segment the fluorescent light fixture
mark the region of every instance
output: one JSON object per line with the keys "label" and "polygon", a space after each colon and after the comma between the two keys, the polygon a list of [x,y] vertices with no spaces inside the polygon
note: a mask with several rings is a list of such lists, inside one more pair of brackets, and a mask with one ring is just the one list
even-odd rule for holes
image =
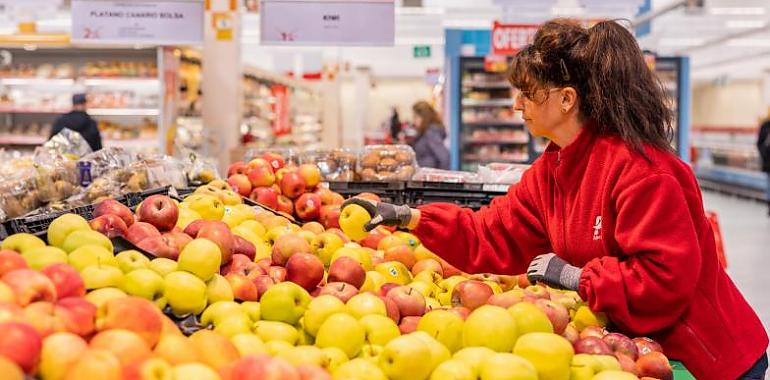
{"label": "fluorescent light fixture", "polygon": [[728,20],[724,23],[726,28],[735,29],[750,29],[761,28],[767,25],[764,20]]}
{"label": "fluorescent light fixture", "polygon": [[764,15],[766,12],[765,8],[761,7],[712,7],[708,9],[710,13],[716,15]]}

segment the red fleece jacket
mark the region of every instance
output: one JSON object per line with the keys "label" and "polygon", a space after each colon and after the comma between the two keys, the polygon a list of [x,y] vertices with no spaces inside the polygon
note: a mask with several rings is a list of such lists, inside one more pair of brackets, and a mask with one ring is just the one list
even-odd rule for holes
{"label": "red fleece jacket", "polygon": [[490,206],[476,212],[449,204],[433,204],[420,207],[421,218],[414,232],[425,246],[460,269],[470,273],[487,272],[502,274],[524,274],[532,258],[553,251],[571,264],[583,268],[578,293],[594,311],[603,311],[621,331],[633,336],[650,336],[660,342],[669,358],[680,359],[699,380],[735,379],[750,368],[768,347],[768,337],[760,321],[718,262],[713,233],[705,215],[699,186],[689,166],[670,153],[649,147],[645,148],[650,161],[635,152],[616,136],[599,136],[585,129],[573,143],[562,149],[552,144],[524,175],[520,183],[511,187],[507,195],[494,200]]}

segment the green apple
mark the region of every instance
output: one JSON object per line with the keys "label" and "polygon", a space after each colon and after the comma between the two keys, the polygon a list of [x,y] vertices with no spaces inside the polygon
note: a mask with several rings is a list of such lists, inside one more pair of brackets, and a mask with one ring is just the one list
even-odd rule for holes
{"label": "green apple", "polygon": [[523,335],[519,338],[514,346],[513,353],[522,357],[532,363],[536,368],[539,378],[544,379],[568,379],[570,375],[570,368],[574,353],[573,347],[568,340],[558,335],[554,334],[539,332],[534,332]]}
{"label": "green apple", "polygon": [[47,235],[47,240],[50,245],[57,247],[62,248],[64,242],[68,235],[75,231],[81,230],[90,231],[91,229],[88,221],[81,216],[76,214],[65,214],[53,220],[48,228]]}
{"label": "green apple", "polygon": [[234,297],[232,289],[228,281],[224,277],[217,273],[207,282],[207,299],[209,303],[217,302],[222,301],[233,301]]}
{"label": "green apple", "polygon": [[408,268],[403,263],[396,261],[390,261],[388,262],[380,263],[374,269],[385,277],[387,283],[393,283],[401,285],[406,285],[412,281],[412,276]]}
{"label": "green apple", "polygon": [[425,332],[421,331],[416,331],[410,335],[420,340],[428,346],[431,352],[431,361],[430,366],[431,372],[441,363],[450,359],[451,355],[450,351],[445,346],[429,335]]}
{"label": "green apple", "polygon": [[290,282],[281,282],[270,287],[262,296],[260,300],[261,308],[261,319],[269,321],[279,321],[294,325],[305,312],[311,297],[305,289],[294,283]]}
{"label": "green apple", "polygon": [[528,302],[520,302],[507,309],[515,319],[517,331],[521,335],[532,332],[540,332],[553,333],[553,327],[547,315],[539,308],[533,304]]}
{"label": "green apple", "polygon": [[176,261],[166,258],[156,258],[151,260],[149,264],[149,268],[164,277],[172,272],[177,271],[178,265]]}
{"label": "green apple", "polygon": [[21,255],[31,269],[40,270],[50,265],[60,263],[66,264],[68,261],[67,253],[59,248],[51,246],[44,246],[42,247],[35,247],[26,249]]}
{"label": "green apple", "polygon": [[486,347],[479,346],[475,347],[467,347],[458,351],[453,355],[452,360],[456,360],[464,363],[466,367],[470,368],[475,375],[479,374],[480,367],[483,360],[495,354],[496,352]]}
{"label": "green apple", "polygon": [[389,342],[385,347],[379,358],[379,366],[390,380],[400,380],[423,379],[428,378],[432,370],[431,366],[433,362],[432,357],[431,348],[419,338],[409,335],[403,335]]}
{"label": "green apple", "polygon": [[272,341],[265,342],[265,348],[270,356],[276,356],[282,352],[290,350],[295,346],[283,340],[274,340]]}
{"label": "green apple", "polygon": [[0,244],[0,249],[14,251],[18,253],[23,254],[33,249],[47,247],[44,241],[34,235],[27,233],[16,233],[5,238]]}
{"label": "green apple", "polygon": [[259,302],[248,301],[240,303],[241,308],[245,311],[247,316],[249,317],[252,322],[258,322],[261,318],[261,306]]}
{"label": "green apple", "polygon": [[190,313],[197,314],[201,313],[205,308],[207,303],[206,294],[207,288],[205,283],[199,278],[194,275],[184,271],[174,271],[165,276],[165,283],[164,296],[171,307],[173,313],[178,316],[186,315]]}
{"label": "green apple", "polygon": [[346,305],[346,309],[349,314],[358,319],[368,315],[374,314],[378,315],[387,316],[387,310],[384,301],[379,297],[369,292],[358,294],[349,299]]}
{"label": "green apple", "polygon": [[455,352],[462,348],[462,343],[464,321],[455,313],[445,310],[433,310],[422,316],[417,326],[417,331],[422,331],[433,337],[449,349],[450,352]]}
{"label": "green apple", "polygon": [[284,341],[292,345],[296,344],[299,337],[297,329],[293,326],[283,322],[262,320],[263,321],[257,321],[254,325],[254,333],[264,341],[267,342],[278,340]]}
{"label": "green apple", "polygon": [[512,315],[505,309],[497,306],[489,305],[483,305],[472,312],[465,321],[463,328],[463,344],[465,347],[476,346],[482,346],[487,347],[498,352],[510,352],[517,340],[518,334],[515,321]]}
{"label": "green apple", "polygon": [[128,295],[117,287],[107,287],[90,291],[85,297],[85,299],[97,307],[97,309],[107,302],[113,299],[127,297]]}
{"label": "green apple", "polygon": [[61,248],[65,251],[69,253],[80,247],[87,245],[98,245],[103,247],[111,253],[113,253],[114,249],[113,245],[110,239],[98,232],[91,230],[76,230],[69,234],[64,241]]}
{"label": "green apple", "polygon": [[178,270],[183,270],[194,274],[204,281],[210,280],[219,270],[221,263],[222,253],[218,246],[208,239],[199,238],[191,241],[183,248],[178,257]]}
{"label": "green apple", "polygon": [[141,269],[136,269],[124,275],[124,278],[122,288],[127,294],[140,297],[148,300],[155,301],[162,297],[163,297],[165,283],[163,278],[155,272],[146,268],[139,268]]}
{"label": "green apple", "polygon": [[251,333],[251,322],[249,318],[243,314],[234,314],[227,316],[222,320],[215,324],[214,331],[229,338],[239,334],[244,334]]}
{"label": "green apple", "polygon": [[311,248],[315,254],[319,257],[327,268],[331,263],[331,259],[335,251],[343,246],[344,242],[340,237],[331,232],[324,232],[315,236],[311,242]]}
{"label": "green apple", "polygon": [[231,342],[235,345],[242,357],[249,355],[254,355],[267,354],[267,348],[264,342],[257,336],[250,333],[243,333],[241,334],[236,334],[230,338]]}
{"label": "green apple", "polygon": [[355,317],[345,313],[336,313],[326,318],[319,329],[316,338],[316,346],[323,348],[328,347],[337,347],[344,351],[348,358],[352,358],[357,356],[365,342],[365,331]]}
{"label": "green apple", "polygon": [[363,327],[366,332],[366,342],[371,344],[383,346],[393,339],[397,338],[400,334],[399,328],[391,318],[376,314],[370,314],[359,319],[359,322]]}
{"label": "green apple", "polygon": [[308,345],[301,345],[282,352],[277,356],[283,359],[295,366],[306,365],[311,365],[321,367],[326,359],[325,354],[320,348]]}
{"label": "green apple", "polygon": [[143,268],[148,268],[151,260],[141,253],[135,250],[126,250],[115,255],[118,266],[124,273],[128,273],[133,270]]}
{"label": "green apple", "polygon": [[378,272],[374,271],[367,271],[365,280],[360,290],[362,292],[369,291],[379,293],[381,286],[386,283],[386,279],[383,275]]}
{"label": "green apple", "polygon": [[363,359],[354,359],[343,363],[333,371],[333,380],[350,380],[354,379],[377,380],[388,380],[388,379],[380,368],[369,360]]}
{"label": "green apple", "polygon": [[328,372],[332,373],[342,364],[349,360],[345,352],[340,349],[336,347],[326,347],[322,349],[327,359],[323,366]]}
{"label": "green apple", "polygon": [[349,204],[340,211],[339,220],[340,227],[344,233],[354,241],[360,241],[366,238],[370,234],[364,229],[364,225],[371,220],[371,216],[366,209],[361,206],[354,204]]}
{"label": "green apple", "polygon": [[117,267],[101,265],[92,265],[84,268],[81,272],[81,276],[83,279],[85,286],[87,290],[111,287],[122,288],[123,274]]}
{"label": "green apple", "polygon": [[361,349],[361,351],[358,356],[358,358],[365,359],[370,361],[375,364],[378,364],[380,355],[385,348],[381,345],[371,344],[365,344]]}
{"label": "green apple", "polygon": [[103,266],[113,266],[117,268],[118,264],[112,252],[101,246],[97,245],[84,245],[70,252],[68,258],[68,264],[72,266],[79,271],[82,271],[85,267],[98,265]]}
{"label": "green apple", "polygon": [[333,314],[347,311],[346,310],[346,305],[338,298],[331,295],[321,295],[311,300],[304,315],[304,328],[307,333],[315,337],[320,327],[327,317]]}
{"label": "green apple", "polygon": [[480,367],[478,379],[483,380],[538,380],[538,375],[534,366],[527,360],[517,355],[509,353],[496,353],[491,356],[483,360]]}
{"label": "green apple", "polygon": [[205,326],[214,325],[214,326],[229,316],[240,314],[246,317],[246,312],[242,308],[240,304],[232,301],[218,301],[209,304],[200,316],[200,323]]}
{"label": "green apple", "polygon": [[455,359],[450,359],[438,365],[433,371],[429,380],[476,380],[477,378],[473,370],[464,363]]}

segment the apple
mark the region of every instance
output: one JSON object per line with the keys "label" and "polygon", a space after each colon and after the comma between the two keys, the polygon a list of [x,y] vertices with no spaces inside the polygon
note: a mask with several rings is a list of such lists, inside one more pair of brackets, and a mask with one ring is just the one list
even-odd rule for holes
{"label": "apple", "polygon": [[232,379],[253,380],[283,379],[288,380],[301,380],[299,373],[293,366],[283,359],[275,357],[271,357],[266,355],[259,355],[255,356],[250,356],[243,358],[235,363],[231,373]]}
{"label": "apple", "polygon": [[286,278],[287,272],[285,267],[277,266],[271,266],[268,270],[268,276],[276,283],[280,283],[286,280]]}
{"label": "apple", "polygon": [[366,335],[366,331],[362,325],[352,316],[345,313],[336,313],[327,317],[321,325],[316,336],[315,345],[320,348],[335,347],[341,349],[350,358],[356,357],[365,343]]}
{"label": "apple", "polygon": [[517,355],[510,353],[495,353],[481,362],[478,373],[478,379],[483,380],[525,379],[538,380],[538,374],[534,366],[527,360]]}
{"label": "apple", "polygon": [[326,228],[339,228],[339,217],[341,213],[340,205],[322,205],[319,211],[318,221]]}
{"label": "apple", "polygon": [[[218,333],[209,330],[203,329],[192,334],[189,338],[189,340],[199,353],[202,363],[207,365],[212,368],[217,369],[230,365],[236,362],[240,356],[238,350],[227,337]],[[177,377],[178,380],[186,377]]]}
{"label": "apple", "polygon": [[329,266],[331,263],[331,259],[335,252],[344,245],[344,241],[339,236],[332,232],[327,231],[316,235],[316,236],[311,243],[311,251],[315,253],[321,259],[325,266]]}
{"label": "apple", "polygon": [[148,223],[140,222],[136,222],[129,227],[125,236],[128,241],[136,245],[140,242],[148,238],[153,237],[160,237],[161,235],[158,229],[154,226]]}
{"label": "apple", "polygon": [[95,219],[104,215],[114,215],[120,218],[124,223],[126,227],[130,227],[135,221],[134,216],[130,209],[126,206],[114,199],[107,199],[95,205],[93,215]]}
{"label": "apple", "polygon": [[384,276],[387,282],[395,283],[401,285],[405,285],[412,282],[412,276],[409,270],[403,263],[394,261],[379,263],[375,268],[375,270]]}
{"label": "apple", "polygon": [[520,302],[510,307],[508,310],[514,318],[516,322],[517,331],[519,335],[534,332],[542,332],[553,333],[553,326],[546,314],[536,306],[530,303]]}
{"label": "apple", "polygon": [[101,331],[90,340],[89,345],[92,349],[101,349],[112,353],[117,357],[123,366],[127,366],[136,363],[140,362],[150,357],[152,352],[143,339],[138,335],[132,331],[119,329]]}
{"label": "apple", "polygon": [[200,363],[186,363],[184,364],[178,365],[172,368],[172,374],[171,378],[176,379],[205,380],[221,380],[220,375],[210,367]]}
{"label": "apple", "polygon": [[360,358],[356,358],[340,364],[333,372],[335,379],[356,379],[379,380],[388,380],[386,376],[376,363],[366,359]]}
{"label": "apple", "polygon": [[40,272],[49,278],[55,287],[57,298],[76,297],[80,297],[85,296],[86,293],[84,283],[78,271],[72,266],[65,264],[56,264],[46,267]]}
{"label": "apple", "polygon": [[361,206],[354,204],[350,204],[341,210],[339,218],[339,224],[343,232],[353,240],[356,241],[360,241],[364,239],[368,236],[368,232],[366,231],[365,226],[371,219],[371,216],[367,210]]}
{"label": "apple", "polygon": [[334,261],[329,268],[327,282],[344,282],[354,286],[354,287],[359,288],[363,285],[366,279],[366,272],[361,264],[357,261],[349,257],[343,256]]}
{"label": "apple", "polygon": [[42,248],[46,246],[45,242],[39,238],[29,233],[16,233],[5,238],[0,244],[0,249],[14,251],[23,254],[33,249]]}
{"label": "apple", "polygon": [[82,230],[90,230],[90,227],[87,221],[79,215],[69,213],[71,214],[65,214],[54,219],[49,226],[47,233],[47,240],[50,245],[57,247],[62,248],[65,240],[68,235],[75,231]]}
{"label": "apple", "polygon": [[285,265],[291,256],[297,253],[311,253],[312,251],[308,242],[298,234],[288,233],[277,237],[273,246],[272,259],[273,263],[277,265]]}
{"label": "apple", "polygon": [[409,246],[395,246],[385,251],[384,256],[384,261],[397,261],[402,263],[411,270],[414,265],[415,265],[416,261],[414,254],[412,250]]}
{"label": "apple", "polygon": [[67,332],[59,332],[48,336],[42,343],[42,348],[40,354],[40,360],[38,368],[38,373],[42,379],[63,379],[67,371],[88,348],[88,344],[80,336]]}
{"label": "apple", "polygon": [[135,250],[127,250],[119,253],[115,256],[118,266],[125,274],[135,269],[146,268],[150,267],[150,259],[143,254]]}
{"label": "apple", "polygon": [[160,358],[150,358],[124,367],[122,375],[124,380],[168,380],[172,379],[173,373],[173,368],[167,361]]}
{"label": "apple", "polygon": [[221,262],[222,256],[220,252],[220,248],[210,240],[203,238],[196,238],[189,243],[180,253],[178,259],[178,270],[183,270],[194,274],[205,282],[211,279],[219,270]]}
{"label": "apple", "polygon": [[432,259],[421,259],[423,260],[416,261],[412,267],[411,266],[411,271],[414,276],[417,276],[419,273],[427,270],[432,271],[438,274],[443,278],[443,268],[440,263],[436,260]]}
{"label": "apple", "polygon": [[178,219],[179,213],[176,203],[170,198],[164,195],[157,194],[149,197],[143,201],[136,213],[141,221],[154,225],[159,231],[169,231],[174,228]]}
{"label": "apple", "polygon": [[271,152],[266,152],[262,155],[262,159],[268,162],[271,168],[275,171],[279,170],[286,166],[285,160],[284,160],[283,156],[277,153]]}
{"label": "apple", "polygon": [[673,380],[673,370],[666,356],[662,353],[658,351],[653,351],[642,355],[636,360],[636,369],[640,377],[650,377],[665,380]]}
{"label": "apple", "polygon": [[453,306],[462,306],[466,307],[472,311],[487,303],[489,299],[493,294],[492,288],[489,285],[477,280],[468,280],[459,283],[454,287],[451,296],[451,301]]}
{"label": "apple", "polygon": [[234,242],[233,240],[233,236],[227,224],[219,221],[211,221],[201,226],[195,238],[207,239],[216,244],[219,248],[221,255],[221,264],[226,264],[231,260]]}
{"label": "apple", "polygon": [[317,165],[313,164],[301,164],[298,170],[299,175],[303,178],[306,186],[309,189],[315,188],[322,180],[322,175],[320,170]]}
{"label": "apple", "polygon": [[259,167],[252,169],[247,173],[247,177],[251,184],[252,188],[264,187],[268,187],[272,186],[275,181],[275,175],[270,167]]}
{"label": "apple", "polygon": [[[296,172],[289,172],[284,174],[280,181],[281,193],[290,199],[294,199],[305,193],[306,185],[304,178],[300,174]],[[319,206],[320,204],[320,198],[319,200]]]}
{"label": "apple", "polygon": [[74,379],[88,379],[95,378],[107,380],[118,380],[122,379],[122,371],[120,361],[115,355],[108,351],[99,349],[89,348],[84,351],[81,355],[71,366],[66,373],[65,380]]}
{"label": "apple", "polygon": [[430,346],[419,338],[410,335],[408,336],[402,336],[392,340],[384,347],[383,351],[380,355],[378,363],[384,374],[390,379],[396,380],[417,379],[427,379],[433,369],[430,363],[432,363],[432,354]]}
{"label": "apple", "polygon": [[331,196],[330,204],[335,205],[341,205],[344,203],[345,199],[341,194],[334,192],[333,192]]}
{"label": "apple", "polygon": [[567,339],[570,343],[574,345],[580,338],[580,335],[573,323],[569,323],[566,327],[564,331],[561,335]]}
{"label": "apple", "polygon": [[9,272],[18,269],[23,269],[28,267],[28,266],[24,258],[18,253],[14,251],[8,250],[0,250],[0,277]]}
{"label": "apple", "polygon": [[303,318],[303,325],[306,332],[312,336],[316,336],[323,322],[331,315],[338,313],[344,313],[346,310],[345,304],[337,297],[328,294],[326,295],[320,295],[309,302],[307,309]]}
{"label": "apple", "polygon": [[101,233],[110,238],[118,236],[126,236],[128,232],[128,228],[124,221],[119,216],[112,214],[105,214],[92,220],[89,224],[92,229]]}
{"label": "apple", "polygon": [[163,327],[162,314],[152,302],[142,298],[128,297],[110,299],[100,306],[97,314],[96,323],[97,331],[102,331],[116,329],[122,329],[132,331],[140,336],[150,348],[155,346],[159,340]]}
{"label": "apple", "polygon": [[574,345],[575,353],[582,353],[596,355],[611,355],[612,351],[608,345],[600,338],[594,337],[586,337],[578,340]]}
{"label": "apple", "polygon": [[346,309],[348,313],[359,319],[366,315],[373,314],[387,316],[387,310],[384,301],[378,296],[372,293],[360,293],[350,298],[346,303]]}
{"label": "apple", "polygon": [[229,188],[229,184],[228,184],[222,180],[221,186],[217,185],[208,184],[208,185],[201,186],[195,189],[193,193],[194,195],[198,195],[209,196],[221,200],[221,195],[224,190]]}
{"label": "apple", "polygon": [[[206,305],[206,297],[207,287],[204,281],[192,274],[184,271],[176,271],[166,275],[165,278],[164,296],[175,315],[180,316],[191,313],[198,314],[203,311]],[[234,286],[232,291],[236,292]]]}
{"label": "apple", "polygon": [[246,165],[243,161],[239,161],[232,163],[228,168],[227,175],[228,177],[232,176],[236,174],[245,174],[248,170],[247,166]]}
{"label": "apple", "polygon": [[237,193],[242,196],[247,196],[251,193],[252,187],[251,183],[249,179],[246,175],[242,174],[234,174],[229,176],[228,177],[227,182],[233,189]]}
{"label": "apple", "polygon": [[421,316],[425,313],[426,303],[424,296],[419,292],[408,286],[399,286],[387,292],[386,297],[394,301],[398,307],[400,316],[404,317],[413,316]]}
{"label": "apple", "polygon": [[317,186],[313,192],[314,193],[318,195],[321,199],[323,205],[327,205],[331,204],[333,191],[325,187],[319,186]]}
{"label": "apple", "polygon": [[347,303],[346,302],[358,293],[358,289],[352,285],[342,282],[331,282],[326,284],[320,292],[320,295],[329,294],[327,295],[332,295],[338,298],[343,302]]}
{"label": "apple", "polygon": [[[2,282],[0,282],[0,305],[6,304],[9,305],[16,305],[16,297],[14,292],[9,286]],[[0,313],[0,322],[6,319],[2,313]]]}
{"label": "apple", "polygon": [[104,247],[108,252],[113,252],[114,247],[110,239],[98,232],[90,230],[77,230],[68,235],[61,247],[66,252],[70,253],[78,248],[89,245],[94,245]]}
{"label": "apple", "polygon": [[205,187],[207,187],[216,190],[221,190],[219,191],[227,190],[231,190],[230,186],[224,180],[220,179],[216,179],[211,181],[205,185],[198,188]]}
{"label": "apple", "polygon": [[278,200],[279,196],[272,187],[258,187],[253,189],[249,196],[249,198],[258,203],[268,208],[273,209],[278,209]]}
{"label": "apple", "polygon": [[183,232],[177,231],[169,231],[171,232],[166,232],[161,235],[165,237],[174,241],[175,245],[180,251],[184,249],[187,244],[191,242],[193,238]]}
{"label": "apple", "polygon": [[572,345],[565,339],[559,335],[539,332],[534,332],[519,337],[513,349],[513,353],[526,359],[536,367],[539,378],[547,379],[566,379],[570,378],[570,367],[574,353]]}
{"label": "apple", "polygon": [[604,342],[608,345],[611,350],[615,353],[623,354],[633,360],[637,359],[639,352],[637,347],[635,343],[631,339],[624,335],[619,333],[609,333],[602,338]]}
{"label": "apple", "polygon": [[176,261],[166,258],[155,258],[150,261],[148,268],[154,271],[164,277],[168,274],[177,270],[178,265]]}
{"label": "apple", "polygon": [[283,213],[291,215],[294,211],[294,207],[293,202],[289,198],[284,195],[279,195],[277,201],[277,207],[274,209],[276,210]]}
{"label": "apple", "polygon": [[638,355],[643,356],[648,354],[652,352],[663,352],[662,347],[658,343],[651,339],[646,337],[638,337],[633,339],[633,341],[636,346],[638,350]]}
{"label": "apple", "polygon": [[0,280],[10,287],[14,294],[17,304],[23,307],[37,301],[41,301],[54,302],[57,298],[56,288],[53,282],[45,275],[37,271],[29,269],[16,269],[5,274]]}
{"label": "apple", "polygon": [[401,318],[399,326],[400,333],[404,335],[413,333],[413,332],[417,331],[417,327],[422,317],[414,316],[409,317],[405,317]]}
{"label": "apple", "polygon": [[319,285],[323,279],[324,275],[324,268],[323,264],[319,258],[313,254],[300,252],[292,255],[288,260],[286,264],[286,279],[301,286],[307,291],[311,291]]}
{"label": "apple", "polygon": [[85,298],[81,297],[67,297],[57,301],[54,307],[55,312],[62,316],[63,325],[66,330],[75,334],[85,337],[89,336],[95,331],[95,321],[97,313],[97,307]]}
{"label": "apple", "polygon": [[[518,334],[514,317],[505,309],[496,306],[488,305],[484,305],[472,311],[465,321],[463,328],[463,342],[464,346],[484,346],[498,352],[509,352],[516,341]],[[492,325],[489,321],[495,321]]]}
{"label": "apple", "polygon": [[22,314],[23,321],[27,323],[37,330],[37,331],[43,338],[55,332],[59,332],[68,331],[65,324],[69,321],[65,319],[63,308],[57,308],[53,303],[41,301],[32,303],[24,308]]}
{"label": "apple", "polygon": [[169,236],[162,236],[149,237],[135,244],[137,247],[151,254],[155,257],[167,258],[175,261],[178,257],[180,250],[175,239]]}
{"label": "apple", "polygon": [[244,275],[239,273],[232,272],[224,276],[231,288],[235,299],[243,301],[257,301],[259,298],[258,290],[255,284]]}
{"label": "apple", "polygon": [[322,204],[319,196],[312,193],[304,193],[297,198],[294,204],[294,208],[297,215],[302,221],[308,221],[317,220],[320,215],[320,211]]}
{"label": "apple", "polygon": [[562,334],[566,328],[567,325],[570,321],[570,315],[568,310],[563,306],[552,301],[544,299],[538,299],[535,303],[535,305],[545,312],[552,324],[554,333],[558,334]]}
{"label": "apple", "polygon": [[32,374],[39,359],[42,346],[42,339],[39,333],[32,327],[25,323],[8,321],[0,323],[0,329],[3,333],[0,336],[0,356],[9,359],[17,365],[28,374]]}
{"label": "apple", "polygon": [[163,277],[154,271],[147,268],[140,268],[125,274],[120,288],[129,295],[140,297],[152,301],[156,301],[164,296],[164,289],[165,285]]}
{"label": "apple", "polygon": [[433,371],[429,380],[451,379],[458,380],[475,380],[479,378],[473,369],[460,360],[450,359],[438,365]]}
{"label": "apple", "polygon": [[299,380],[332,380],[331,375],[326,370],[319,366],[303,364],[304,365],[300,365],[296,368],[299,375]]}
{"label": "apple", "polygon": [[453,353],[462,348],[463,344],[462,340],[464,323],[463,319],[451,312],[446,310],[432,310],[421,317],[417,325],[417,331],[422,331],[427,333],[445,346]]}
{"label": "apple", "polygon": [[220,221],[224,215],[224,204],[218,195],[198,194],[194,194],[185,198],[183,203],[187,205],[186,207],[195,212],[204,220],[211,221]]}
{"label": "apple", "polygon": [[298,285],[290,282],[282,282],[272,286],[260,297],[261,311],[261,316],[263,320],[272,321],[278,321],[290,324],[296,324],[305,311],[310,300],[310,296],[307,291]]}

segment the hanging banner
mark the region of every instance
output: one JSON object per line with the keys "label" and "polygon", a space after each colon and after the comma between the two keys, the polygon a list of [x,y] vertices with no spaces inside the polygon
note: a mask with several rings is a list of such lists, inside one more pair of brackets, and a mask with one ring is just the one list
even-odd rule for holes
{"label": "hanging banner", "polygon": [[275,100],[271,107],[274,115],[273,126],[273,132],[275,136],[280,136],[288,134],[291,132],[291,125],[289,111],[289,99],[288,88],[283,85],[273,85],[271,88],[271,92]]}
{"label": "hanging banner", "polygon": [[534,36],[540,25],[532,24],[503,24],[495,21],[492,28],[491,39],[492,55],[508,56],[513,55],[523,48],[532,43]]}
{"label": "hanging banner", "polygon": [[160,45],[193,45],[203,43],[204,3],[198,0],[73,0],[71,8],[72,20],[72,42],[77,43],[104,43]]}
{"label": "hanging banner", "polygon": [[395,34],[395,0],[262,0],[260,14],[260,35],[262,44],[283,45],[368,45],[385,46],[394,44]]}

